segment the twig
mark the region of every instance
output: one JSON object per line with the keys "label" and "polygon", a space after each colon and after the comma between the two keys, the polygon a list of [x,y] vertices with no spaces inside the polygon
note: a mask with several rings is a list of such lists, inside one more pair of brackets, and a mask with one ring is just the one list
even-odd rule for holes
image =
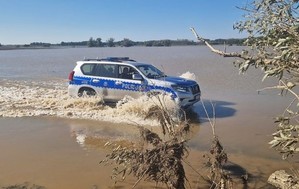
{"label": "twig", "polygon": [[132,189],[134,189],[141,180],[145,175],[148,171],[150,167],[145,171],[144,171],[143,175],[136,181],[132,187]]}
{"label": "twig", "polygon": [[299,102],[299,95],[297,94],[292,90],[291,89],[286,83],[281,80],[279,80],[280,84],[283,84],[281,85],[269,87],[266,87],[262,89],[258,90],[258,93],[261,91],[265,90],[276,89],[286,90],[293,94]]}
{"label": "twig", "polygon": [[211,119],[203,102],[202,100],[201,103],[202,105],[208,120],[212,129],[213,134],[214,138],[216,136],[215,127],[216,121],[215,117],[216,117],[215,113],[215,109],[214,105],[210,100],[211,106],[212,104],[213,116],[213,120],[211,120]]}
{"label": "twig", "polygon": [[297,93],[296,93],[288,87],[288,85],[281,80],[279,81],[284,85],[286,90],[287,90],[294,95],[297,99],[298,101],[299,99],[299,97]]}
{"label": "twig", "polygon": [[208,182],[208,179],[207,179],[203,176],[191,165],[186,161],[184,159],[183,162],[187,165],[196,173],[203,179],[207,182]]}

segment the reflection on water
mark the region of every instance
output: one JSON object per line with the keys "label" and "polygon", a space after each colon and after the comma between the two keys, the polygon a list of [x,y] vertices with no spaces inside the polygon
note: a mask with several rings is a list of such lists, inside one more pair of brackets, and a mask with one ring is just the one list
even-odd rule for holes
{"label": "reflection on water", "polygon": [[[104,148],[104,143],[108,141],[126,139],[131,141],[135,140],[139,130],[135,126],[129,125],[110,124],[104,122],[50,118],[34,117],[24,117],[22,118],[0,118],[0,148],[1,152],[0,161],[0,187],[28,182],[48,188],[55,188],[74,189],[91,188],[95,186],[102,188],[108,188],[114,184],[110,177],[112,170],[111,166],[103,166],[98,164],[105,156],[107,152]],[[130,176],[128,182],[124,183],[120,183],[116,186],[125,187],[131,186],[135,181]],[[151,184],[143,184],[140,186],[151,188]],[[104,139],[100,145],[99,140],[102,136]]]}
{"label": "reflection on water", "polygon": [[[105,177],[105,172],[101,173],[101,169],[97,166],[99,159],[105,154],[95,151],[83,151],[70,134],[70,130],[67,126],[67,122],[63,120],[44,118],[1,118],[0,135],[0,147],[1,151],[0,162],[0,185],[9,185],[29,182],[49,188],[89,188],[94,184],[101,185],[102,178]],[[109,180],[105,183],[109,184]],[[81,182],[76,182],[76,180]]]}
{"label": "reflection on water", "polygon": [[233,108],[235,104],[236,103],[222,101],[216,100],[207,100],[203,99],[201,102],[201,103],[196,104],[194,108],[193,109],[199,116],[200,114],[200,121],[201,123],[209,121],[209,119],[216,119],[230,117],[234,116],[237,110]]}
{"label": "reflection on water", "polygon": [[76,133],[76,140],[79,145],[83,147],[84,147],[85,140],[87,136],[84,134]]}
{"label": "reflection on water", "polygon": [[[100,122],[89,120],[69,120],[68,122],[70,129],[72,137],[74,137],[79,145],[85,149],[90,147],[103,148],[105,143],[109,141],[110,142],[118,142],[129,141],[133,142],[138,140],[139,136],[139,130],[137,125],[125,124],[120,124],[108,122]],[[146,126],[150,128],[152,126]],[[159,128],[154,128],[157,129]]]}

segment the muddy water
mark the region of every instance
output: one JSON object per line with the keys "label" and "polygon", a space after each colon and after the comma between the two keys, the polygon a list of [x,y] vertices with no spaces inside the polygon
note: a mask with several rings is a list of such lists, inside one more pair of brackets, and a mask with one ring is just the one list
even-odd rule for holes
{"label": "muddy water", "polygon": [[[99,98],[83,98],[77,99],[69,98],[67,94],[67,76],[74,66],[76,61],[86,57],[91,58],[111,56],[128,56],[134,59],[152,63],[164,70],[168,75],[190,75],[194,74],[201,87],[203,102],[207,110],[208,116],[204,112],[202,103],[196,104],[193,109],[192,137],[189,143],[190,148],[199,150],[190,155],[188,161],[198,169],[202,167],[200,163],[202,153],[209,149],[211,134],[208,117],[213,117],[212,103],[216,111],[216,131],[229,155],[232,164],[245,169],[252,175],[251,186],[264,186],[268,175],[275,170],[290,167],[287,163],[280,161],[280,156],[267,145],[275,128],[273,124],[273,117],[281,113],[291,96],[280,97],[277,91],[264,91],[258,94],[256,90],[276,83],[270,79],[260,83],[263,74],[258,70],[251,70],[245,75],[239,75],[238,70],[231,65],[232,59],[224,59],[211,53],[204,47],[141,48],[83,48],[61,49],[0,51],[0,182],[0,186],[28,182],[51,188],[107,188],[114,185],[109,176],[112,167],[104,167],[97,164],[107,152],[102,146],[106,140],[132,141],[137,139],[138,131],[134,125],[138,124],[157,130],[157,120],[143,120],[145,113],[152,103],[147,98],[135,99],[126,99],[126,103],[113,108],[101,105]],[[117,185],[127,187],[133,184],[134,179],[129,179],[128,183]],[[193,180],[197,180],[196,176],[190,169],[188,173]],[[139,187],[152,186],[144,183]],[[237,47],[229,47],[232,52]]]}

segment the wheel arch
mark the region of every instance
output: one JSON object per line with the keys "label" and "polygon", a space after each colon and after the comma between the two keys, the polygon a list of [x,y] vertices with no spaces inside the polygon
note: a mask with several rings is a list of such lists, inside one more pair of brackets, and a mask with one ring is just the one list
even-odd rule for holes
{"label": "wheel arch", "polygon": [[83,86],[79,88],[78,92],[78,96],[82,96],[84,91],[86,91],[88,93],[90,94],[87,94],[92,96],[97,94],[97,92],[94,88],[87,86]]}

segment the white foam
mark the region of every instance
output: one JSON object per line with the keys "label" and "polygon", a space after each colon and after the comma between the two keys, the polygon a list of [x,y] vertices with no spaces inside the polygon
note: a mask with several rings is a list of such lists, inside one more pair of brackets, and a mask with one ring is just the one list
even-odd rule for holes
{"label": "white foam", "polygon": [[[66,84],[58,84],[54,85],[42,83],[16,82],[8,81],[4,85],[0,85],[0,90],[2,91],[0,94],[0,116],[5,117],[43,116],[54,116],[71,118],[76,119],[83,119],[98,120],[119,123],[132,123],[140,125],[149,125],[154,126],[158,125],[158,120],[145,120],[144,118],[149,109],[152,105],[159,104],[158,98],[150,98],[146,96],[142,96],[141,98],[135,99],[128,97],[119,102],[115,108],[103,105],[102,104],[102,99],[97,96],[93,97],[73,98],[68,96]],[[175,103],[171,100],[169,96],[158,96],[162,100],[165,106],[171,110],[176,110],[177,108]]]}
{"label": "white foam", "polygon": [[76,134],[76,141],[79,145],[84,146],[85,144],[84,145],[85,141],[85,140],[87,136],[84,134]]}
{"label": "white foam", "polygon": [[186,79],[188,79],[196,81],[196,79],[197,79],[195,74],[188,71],[184,73],[180,76],[178,76]]}

